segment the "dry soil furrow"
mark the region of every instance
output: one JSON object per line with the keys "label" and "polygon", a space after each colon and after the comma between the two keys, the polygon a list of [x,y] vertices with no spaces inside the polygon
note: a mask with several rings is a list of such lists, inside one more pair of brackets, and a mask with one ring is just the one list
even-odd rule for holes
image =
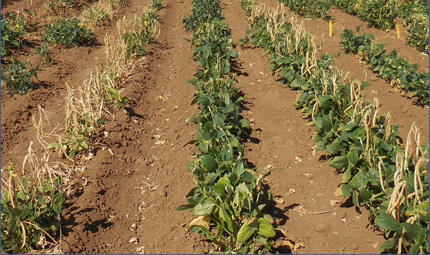
{"label": "dry soil furrow", "polygon": [[[57,61],[56,65],[49,67],[43,65],[38,55],[30,55],[20,61],[28,61],[32,62],[34,66],[40,65],[42,71],[38,73],[38,83],[40,87],[33,90],[24,95],[9,95],[2,88],[1,103],[1,148],[2,152],[1,165],[6,166],[12,164],[16,166],[21,165],[30,141],[35,141],[35,130],[32,124],[31,119],[33,115],[38,115],[37,107],[40,105],[44,108],[51,125],[47,125],[45,121],[45,131],[49,132],[54,129],[58,123],[63,123],[65,116],[65,110],[64,105],[67,92],[67,84],[72,88],[76,89],[82,86],[83,82],[90,77],[90,73],[95,71],[95,67],[101,65],[105,60],[104,36],[108,33],[113,36],[118,36],[118,34],[115,20],[110,26],[101,27],[97,32],[97,37],[95,45],[65,49],[57,45],[52,47],[52,57]],[[135,1],[130,2],[120,8],[118,12],[117,18],[124,17],[129,21],[134,19],[135,15],[139,15],[144,7],[151,1],[146,0],[141,2]],[[35,147],[39,146],[36,142]]]}
{"label": "dry soil furrow", "polygon": [[[286,238],[305,245],[296,252],[303,253],[378,253],[377,243],[381,244],[384,240],[380,234],[367,227],[368,223],[366,213],[357,213],[353,207],[345,208],[330,205],[331,200],[340,201],[340,197],[335,197],[334,192],[340,182],[340,176],[334,175],[333,170],[323,158],[323,153],[312,151],[313,142],[311,138],[314,132],[313,128],[306,125],[307,121],[302,118],[302,114],[294,108],[293,104],[296,98],[296,92],[284,86],[271,75],[269,57],[262,49],[244,49],[238,48],[240,68],[240,73],[237,78],[239,86],[245,95],[247,110],[243,112],[244,116],[251,121],[252,133],[251,138],[245,146],[247,158],[261,169],[270,166],[275,169],[268,178],[268,183],[273,194],[279,198],[277,208],[274,213],[278,218],[279,227],[287,232]],[[223,12],[232,31],[233,42],[238,43],[240,38],[244,38],[247,25],[245,13],[241,9],[238,1],[226,0],[227,6]],[[275,246],[280,252],[289,251],[282,242],[278,241]]]}
{"label": "dry soil furrow", "polygon": [[190,79],[196,70],[195,63],[192,59],[192,50],[184,38],[190,36],[185,33],[182,22],[183,16],[191,11],[191,1],[164,0],[166,7],[159,12],[161,19],[161,33],[155,45],[150,50],[146,61],[136,71],[123,93],[133,101],[127,113],[117,113],[114,121],[108,124],[107,148],[111,148],[112,154],[107,150],[99,151],[91,162],[85,173],[88,183],[81,195],[71,202],[70,210],[65,212],[64,231],[68,231],[65,241],[70,244],[71,252],[96,253],[166,253],[170,252],[183,253],[201,253],[208,252],[207,243],[198,241],[202,238],[197,234],[187,233],[182,226],[192,216],[186,211],[175,211],[174,207],[186,203],[185,196],[193,185],[192,177],[186,166],[192,156],[194,147],[190,146],[183,148],[183,145],[194,137],[196,131],[194,126],[185,122],[186,118],[197,113],[197,109],[190,105],[194,92],[192,85],[186,84],[186,80]]}

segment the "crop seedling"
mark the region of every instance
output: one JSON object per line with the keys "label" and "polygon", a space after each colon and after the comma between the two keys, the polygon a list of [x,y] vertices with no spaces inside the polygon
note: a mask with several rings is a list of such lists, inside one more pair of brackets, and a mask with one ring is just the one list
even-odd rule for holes
{"label": "crop seedling", "polygon": [[55,15],[59,15],[65,13],[66,9],[74,5],[74,0],[44,0],[44,5],[47,12]]}
{"label": "crop seedling", "polygon": [[51,51],[47,45],[43,45],[39,47],[37,47],[35,48],[37,52],[43,61],[45,65],[51,65],[55,64],[55,60],[51,57]]}
{"label": "crop seedling", "polygon": [[49,43],[54,44],[60,44],[67,48],[71,48],[71,47],[88,45],[90,43],[95,39],[95,34],[91,31],[85,28],[79,19],[75,18],[69,19],[61,19],[57,22],[48,26],[44,32],[43,40]]}
{"label": "crop seedling", "polygon": [[128,59],[132,56],[143,56],[146,52],[145,46],[149,43],[151,39],[155,37],[156,32],[158,24],[158,18],[157,13],[162,7],[161,1],[157,0],[153,0],[151,7],[148,11],[144,12],[140,18],[135,19],[135,22],[133,28],[127,31],[123,31],[121,36],[126,45],[127,55]]}
{"label": "crop seedling", "polygon": [[24,94],[28,91],[26,90],[35,88],[35,84],[30,80],[33,76],[37,78],[37,72],[42,70],[38,68],[32,68],[30,63],[22,63],[15,59],[14,58],[9,68],[1,73],[1,83],[6,85],[8,93],[15,93]]}
{"label": "crop seedling", "polygon": [[24,18],[17,18],[16,14],[9,13],[4,15],[7,17],[2,17],[1,22],[1,57],[6,56],[10,54],[11,49],[18,49],[22,48],[23,44],[23,36],[28,34],[25,28]]}

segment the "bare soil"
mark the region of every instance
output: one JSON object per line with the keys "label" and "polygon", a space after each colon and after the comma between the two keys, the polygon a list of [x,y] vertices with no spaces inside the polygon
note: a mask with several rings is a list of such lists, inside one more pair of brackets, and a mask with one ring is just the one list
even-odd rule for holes
{"label": "bare soil", "polygon": [[[173,210],[176,206],[186,203],[185,196],[194,185],[191,173],[185,167],[197,150],[191,146],[183,146],[198,133],[195,127],[184,120],[198,113],[198,109],[190,104],[194,95],[194,88],[185,82],[197,71],[190,44],[184,40],[192,35],[184,30],[182,20],[191,10],[192,0],[163,0],[165,8],[160,11],[161,33],[157,40],[149,45],[148,54],[136,60],[133,74],[128,78],[121,95],[130,99],[131,103],[115,114],[114,119],[106,124],[107,135],[93,157],[85,166],[85,171],[76,177],[82,180],[80,189],[68,200],[62,215],[61,248],[66,253],[205,253],[215,247],[198,234],[186,232],[183,226],[191,217],[190,212]],[[313,150],[312,137],[314,130],[294,107],[296,92],[286,87],[271,74],[268,54],[261,49],[244,49],[237,47],[238,55],[237,85],[245,95],[246,105],[243,116],[251,121],[252,133],[245,146],[247,160],[259,169],[270,168],[275,169],[268,178],[268,185],[278,202],[273,212],[279,226],[288,236],[276,240],[275,247],[278,252],[290,252],[283,241],[290,240],[303,245],[296,253],[379,253],[378,246],[384,242],[383,235],[369,226],[366,212],[358,213],[352,205],[340,206],[331,204],[342,199],[334,194],[341,179],[328,164],[323,153]],[[35,141],[35,131],[30,120],[39,105],[45,108],[52,127],[64,120],[64,98],[66,94],[66,83],[76,89],[104,59],[103,37],[106,33],[117,34],[115,24],[97,29],[97,45],[70,49],[52,48],[57,66],[45,67],[39,76],[40,87],[24,95],[10,95],[1,90],[1,167],[12,164],[20,168],[30,141]],[[375,75],[351,55],[341,54],[336,60],[336,65],[358,79],[367,79],[371,85],[365,92],[369,102],[376,92],[383,112],[391,111],[394,123],[402,125],[401,133],[404,138],[413,120],[417,121],[422,130],[422,138],[428,137],[428,110],[415,105],[414,101],[396,91],[385,81]],[[414,63],[421,63],[420,71],[428,72],[428,57],[409,47],[389,33],[365,27],[363,31],[371,33],[379,40],[387,43],[387,49],[394,49]],[[341,31],[345,28],[353,29],[363,23],[355,17],[336,10],[332,14],[335,24],[334,37],[324,36],[322,51],[335,55],[343,50],[339,44]],[[247,27],[245,14],[238,1],[226,0],[223,12],[237,46]],[[131,19],[141,11],[150,1],[127,0],[116,16]],[[319,43],[324,33],[328,35],[328,22],[321,20],[300,19]],[[32,45],[18,57],[41,65]],[[12,2],[3,7],[2,12],[15,10],[22,2]],[[42,0],[34,0],[32,6],[43,14]],[[263,0],[269,5],[274,5],[276,0]],[[32,43],[39,44],[41,40],[36,38]],[[83,3],[77,14],[87,6]]]}

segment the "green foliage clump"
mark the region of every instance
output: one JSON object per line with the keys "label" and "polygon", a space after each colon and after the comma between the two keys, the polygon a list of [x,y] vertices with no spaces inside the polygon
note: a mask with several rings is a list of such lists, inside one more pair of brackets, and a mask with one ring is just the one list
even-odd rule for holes
{"label": "green foliage clump", "polygon": [[10,13],[5,17],[1,19],[1,57],[9,55],[12,49],[18,49],[22,48],[23,44],[23,36],[28,34],[25,28],[25,19],[19,18],[14,14]]}
{"label": "green foliage clump", "polygon": [[29,89],[33,89],[36,85],[30,80],[33,76],[37,78],[37,72],[42,70],[38,68],[32,68],[30,63],[26,63],[20,62],[15,59],[14,58],[12,62],[7,70],[1,72],[1,84],[5,83],[7,88],[7,93],[14,93],[25,94]]}
{"label": "green foliage clump", "polygon": [[405,59],[397,56],[397,53],[394,49],[391,53],[387,54],[384,48],[384,44],[373,42],[374,38],[373,36],[368,34],[356,35],[350,30],[345,30],[341,37],[342,38],[341,43],[346,53],[357,54],[366,62],[373,71],[378,73],[382,78],[386,79],[403,90],[418,98],[419,103],[424,106],[428,106],[429,102],[429,83],[428,74],[417,72],[418,65],[414,65]]}
{"label": "green foliage clump", "polygon": [[[47,234],[54,234],[59,224],[59,218],[65,199],[63,192],[58,189],[61,184],[61,177],[54,181],[49,180],[38,184],[31,183],[26,176],[21,180],[15,173],[11,173],[7,181],[2,183],[1,216],[1,249],[6,252],[13,253],[30,253],[38,248],[41,237]],[[2,182],[4,175],[2,172]]]}
{"label": "green foliage clump", "polygon": [[79,19],[75,18],[70,19],[61,19],[57,22],[48,26],[44,32],[43,40],[49,43],[54,44],[60,44],[67,48],[71,48],[71,47],[88,45],[90,43],[95,39],[95,34],[91,31],[85,28]]}
{"label": "green foliage clump", "polygon": [[331,1],[321,0],[281,0],[281,2],[287,5],[294,12],[304,17],[317,19],[315,18],[326,18],[331,9],[332,4]]}

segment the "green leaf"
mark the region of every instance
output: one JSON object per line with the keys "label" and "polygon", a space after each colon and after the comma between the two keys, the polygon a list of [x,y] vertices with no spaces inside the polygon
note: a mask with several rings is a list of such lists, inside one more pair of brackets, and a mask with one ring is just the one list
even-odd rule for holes
{"label": "green leaf", "polygon": [[204,204],[198,204],[194,207],[193,212],[194,215],[197,216],[209,216],[212,212],[213,209],[215,205],[214,203],[206,199],[203,203]]}
{"label": "green leaf", "polygon": [[351,189],[348,185],[342,184],[340,188],[341,192],[341,194],[343,197],[347,197],[351,196],[352,189],[351,191]]}
{"label": "green leaf", "polygon": [[249,129],[250,127],[249,122],[245,119],[241,119],[240,122],[241,127],[245,129]]}
{"label": "green leaf", "polygon": [[348,157],[346,156],[338,156],[331,160],[331,161],[329,165],[333,167],[337,170],[340,170],[348,166]]}
{"label": "green leaf", "polygon": [[368,189],[364,188],[362,189],[360,189],[360,197],[362,201],[366,201],[370,200],[370,199],[372,195],[372,191]]}
{"label": "green leaf", "polygon": [[304,82],[301,78],[299,79],[297,78],[295,79],[291,82],[290,87],[294,88],[298,88],[302,86],[303,84],[304,86]]}
{"label": "green leaf", "polygon": [[216,169],[217,165],[217,163],[214,156],[209,154],[206,154],[199,157],[199,158],[201,162],[204,169],[210,172],[214,171]]}
{"label": "green leaf", "polygon": [[360,206],[358,198],[357,191],[355,190],[353,190],[352,195],[352,201],[355,206],[358,207]]}
{"label": "green leaf", "polygon": [[390,231],[394,231],[398,233],[401,233],[402,231],[402,227],[400,223],[390,214],[383,212],[382,212],[376,217],[376,221],[375,223],[379,226],[385,229]]}
{"label": "green leaf", "polygon": [[224,205],[222,205],[220,206],[219,215],[220,219],[225,222],[226,226],[228,230],[228,231],[233,232],[232,220],[230,215],[227,212],[224,207]]}
{"label": "green leaf", "polygon": [[214,121],[216,125],[220,127],[224,127],[224,124],[225,118],[222,114],[217,112],[218,113],[215,113],[214,117]]}
{"label": "green leaf", "polygon": [[185,205],[181,205],[174,208],[174,209],[179,211],[180,210],[189,210],[194,208],[196,206],[192,204],[187,204]]}
{"label": "green leaf", "polygon": [[233,111],[236,107],[233,103],[228,104],[226,107],[223,108],[222,112],[225,113],[229,113]]}
{"label": "green leaf", "polygon": [[342,179],[342,183],[346,183],[350,180],[351,176],[351,171],[352,167],[350,166],[349,165],[344,173],[343,172]]}
{"label": "green leaf", "polygon": [[21,201],[22,203],[25,199],[25,195],[23,191],[19,191],[16,195],[17,199]]}
{"label": "green leaf", "polygon": [[239,230],[238,234],[237,235],[237,242],[240,243],[246,242],[252,235],[257,229],[258,225],[257,225],[258,223],[257,218],[254,217],[244,224],[242,226]]}
{"label": "green leaf", "polygon": [[428,199],[422,202],[417,206],[417,210],[420,215],[420,217],[427,218],[428,220],[429,214],[429,201]]}
{"label": "green leaf", "polygon": [[271,238],[269,237],[274,237],[276,233],[272,225],[269,220],[268,220],[264,218],[260,218],[259,221],[259,228],[257,233],[265,237]]}
{"label": "green leaf", "polygon": [[390,249],[394,247],[394,243],[392,241],[388,240],[386,241],[380,246],[380,250],[383,251],[388,250],[386,249]]}
{"label": "green leaf", "polygon": [[328,145],[326,151],[331,154],[336,154],[343,150],[344,149],[340,142],[336,141],[336,142],[331,143],[333,144]]}
{"label": "green leaf", "polygon": [[360,170],[352,179],[349,184],[349,186],[353,189],[357,189],[363,186],[367,183],[367,174],[363,171]]}

